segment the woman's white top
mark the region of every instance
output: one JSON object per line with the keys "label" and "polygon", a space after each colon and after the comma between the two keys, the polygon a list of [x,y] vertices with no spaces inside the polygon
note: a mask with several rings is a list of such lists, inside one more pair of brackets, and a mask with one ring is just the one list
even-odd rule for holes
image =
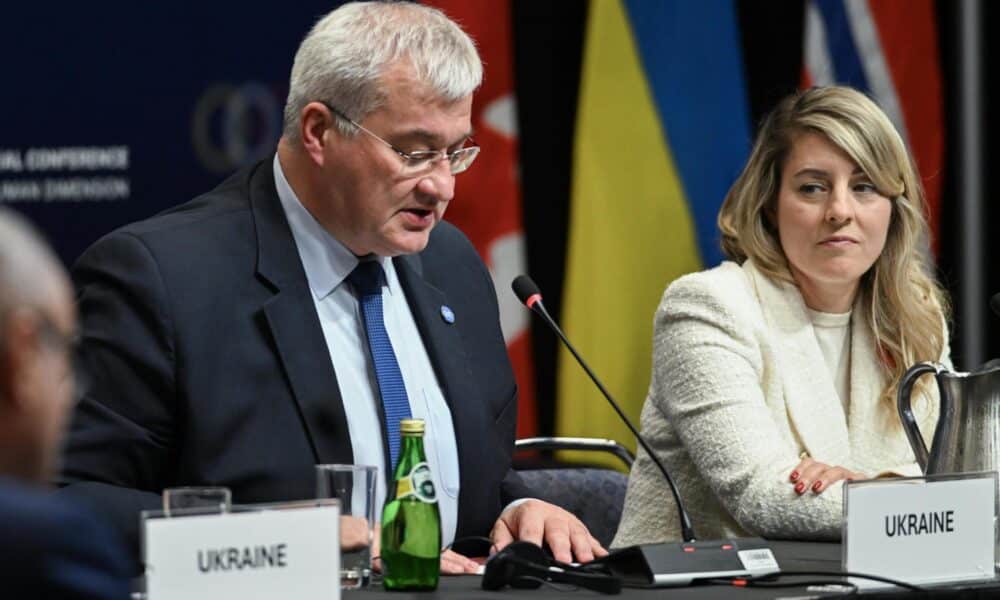
{"label": "woman's white top", "polygon": [[844,313],[828,313],[812,310],[807,307],[807,312],[814,329],[817,340],[836,390],[846,414],[849,410],[850,390],[850,335],[851,311]]}

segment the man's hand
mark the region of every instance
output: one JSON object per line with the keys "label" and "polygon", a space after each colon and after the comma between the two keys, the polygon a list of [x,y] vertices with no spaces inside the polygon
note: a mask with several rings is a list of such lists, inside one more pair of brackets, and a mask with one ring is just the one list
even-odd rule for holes
{"label": "man's hand", "polygon": [[476,573],[481,564],[449,549],[442,552],[441,557],[440,568],[441,574],[451,575],[472,574]]}
{"label": "man's hand", "polygon": [[[481,564],[449,549],[442,551],[440,563],[440,573],[448,575],[475,574]],[[380,524],[376,523],[374,529],[374,534],[371,547],[372,567],[376,572],[381,572],[380,547]]]}
{"label": "man's hand", "polygon": [[543,542],[547,543],[557,561],[568,563],[574,561],[582,563],[591,561],[596,557],[606,556],[607,552],[589,532],[582,522],[569,512],[557,506],[538,500],[531,499],[523,502],[503,512],[494,526],[490,536],[497,552],[515,540],[527,541],[541,546]]}
{"label": "man's hand", "polygon": [[[353,551],[363,548],[369,544],[369,523],[365,518],[348,515],[340,515],[340,545],[342,551]],[[376,538],[378,533],[376,529]]]}

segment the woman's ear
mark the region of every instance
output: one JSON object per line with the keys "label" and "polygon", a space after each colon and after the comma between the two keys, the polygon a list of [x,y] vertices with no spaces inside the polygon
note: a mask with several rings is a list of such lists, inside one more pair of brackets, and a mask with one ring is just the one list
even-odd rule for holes
{"label": "woman's ear", "polygon": [[778,228],[777,223],[778,223],[776,207],[776,199],[772,199],[765,203],[761,211],[761,217],[766,230],[777,234]]}

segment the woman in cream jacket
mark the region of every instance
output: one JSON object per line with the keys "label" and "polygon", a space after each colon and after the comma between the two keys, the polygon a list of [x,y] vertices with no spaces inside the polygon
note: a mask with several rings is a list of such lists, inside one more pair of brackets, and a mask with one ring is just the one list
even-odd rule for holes
{"label": "woman in cream jacket", "polygon": [[[655,317],[653,375],[642,415],[642,432],[675,478],[699,536],[713,538],[753,535],[791,539],[838,539],[841,532],[843,480],[920,473],[894,410],[896,388],[907,367],[921,360],[948,360],[944,294],[931,276],[925,249],[928,237],[921,186],[903,142],[883,112],[864,95],[845,87],[815,88],[783,100],[765,121],[747,165],[727,196],[719,216],[724,250],[733,262],[676,280],[666,291]],[[649,457],[641,450],[631,472],[622,520],[613,547],[681,538],[676,508],[665,482]],[[937,416],[936,401],[927,382],[914,403],[922,431],[932,435]]]}

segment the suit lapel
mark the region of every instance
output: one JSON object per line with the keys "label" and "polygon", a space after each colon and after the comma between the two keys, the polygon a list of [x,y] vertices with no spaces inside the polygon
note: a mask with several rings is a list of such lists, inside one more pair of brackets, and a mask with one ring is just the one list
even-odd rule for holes
{"label": "suit lapel", "polygon": [[[457,531],[464,531],[463,523],[475,515],[472,508],[463,506],[463,499],[471,498],[467,482],[475,481],[475,469],[487,462],[486,449],[481,439],[474,439],[475,435],[492,430],[492,425],[477,398],[481,398],[469,368],[468,360],[458,323],[448,324],[441,316],[441,306],[452,306],[444,293],[424,279],[419,254],[394,258],[398,275],[434,370],[451,412],[459,457],[460,479],[463,483],[460,490]],[[456,321],[463,317],[457,313]]]}
{"label": "suit lapel", "polygon": [[318,463],[353,463],[353,456],[348,428],[339,388],[300,258],[275,189],[271,161],[263,161],[250,181],[250,196],[258,244],[257,273],[275,293],[261,306],[265,324],[269,329],[280,360]]}
{"label": "suit lapel", "polygon": [[768,328],[776,334],[773,341],[783,382],[785,404],[790,420],[798,434],[801,442],[814,458],[830,464],[845,464],[849,459],[849,442],[845,415],[800,293],[792,284],[775,282],[756,269],[748,260],[745,267],[757,293]]}
{"label": "suit lapel", "polygon": [[453,419],[457,419],[455,412],[458,407],[454,399],[464,397],[471,376],[467,363],[467,357],[458,326],[446,322],[441,315],[441,306],[449,306],[448,299],[443,292],[426,281],[423,277],[419,254],[394,258],[398,275],[427,351],[450,409],[453,413]]}

